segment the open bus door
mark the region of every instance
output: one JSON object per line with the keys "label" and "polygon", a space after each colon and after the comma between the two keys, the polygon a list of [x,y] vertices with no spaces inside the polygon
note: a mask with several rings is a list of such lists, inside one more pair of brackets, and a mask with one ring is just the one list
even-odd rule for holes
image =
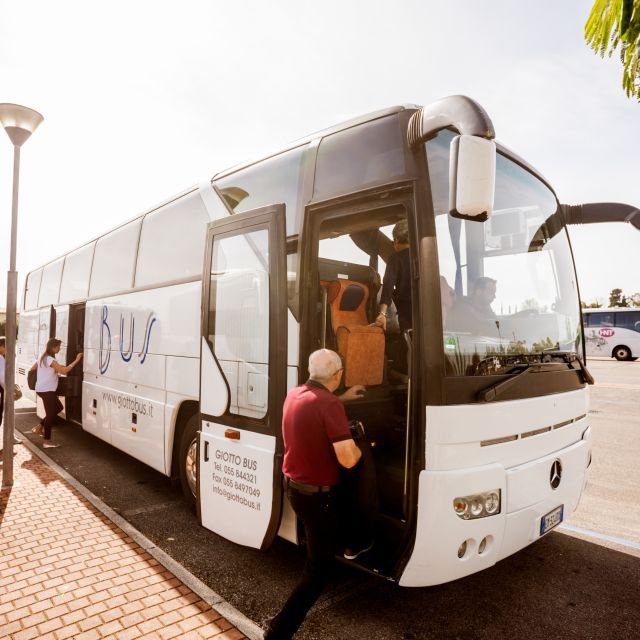
{"label": "open bus door", "polygon": [[[72,304],[67,307],[67,313],[66,332],[59,332],[65,342],[66,350],[63,365],[72,362],[79,353],[83,352],[85,315],[85,303]],[[76,366],[65,377],[62,390],[65,401],[65,418],[79,423],[82,419],[82,394],[83,366]]]}
{"label": "open bus door", "polygon": [[282,460],[281,416],[286,387],[287,345],[287,292],[285,207],[278,204],[212,222],[209,226],[203,283],[203,305],[200,390],[201,430],[199,437],[197,499],[201,525],[234,542],[256,548],[265,548],[271,543],[278,529],[282,502],[281,464]]}

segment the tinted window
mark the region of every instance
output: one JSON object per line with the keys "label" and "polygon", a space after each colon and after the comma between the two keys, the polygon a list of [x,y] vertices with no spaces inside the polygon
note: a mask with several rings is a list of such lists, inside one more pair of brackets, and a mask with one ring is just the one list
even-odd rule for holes
{"label": "tinted window", "polygon": [[316,167],[314,190],[314,197],[323,197],[356,191],[366,186],[400,177],[406,173],[404,154],[404,136],[399,124],[398,118],[394,115],[345,130],[326,137],[320,143]]}
{"label": "tinted window", "polygon": [[194,192],[145,216],[142,225],[136,272],[135,283],[136,287],[194,277],[200,277],[202,271],[208,216],[200,195]]}
{"label": "tinted window", "polygon": [[235,214],[269,205],[285,203],[286,207],[287,234],[291,235],[297,232],[297,218],[300,206],[299,195],[303,156],[306,145],[270,158],[215,181],[216,185]]}
{"label": "tinted window", "polygon": [[88,295],[89,285],[89,281],[95,243],[91,243],[67,255],[65,261],[60,292],[60,303],[81,299],[85,299]]}
{"label": "tinted window", "polygon": [[42,277],[38,302],[38,306],[44,306],[58,303],[62,270],[64,258],[61,258],[43,268]]}
{"label": "tinted window", "polygon": [[91,276],[90,291],[91,296],[106,295],[120,291],[131,289],[133,282],[134,263],[138,242],[141,218],[115,230],[97,241]]}
{"label": "tinted window", "polygon": [[640,331],[640,310],[638,311],[631,311],[622,313],[616,313],[616,326],[623,328],[632,330],[636,331]]}
{"label": "tinted window", "polygon": [[24,310],[37,308],[38,304],[38,298],[42,274],[42,269],[29,273],[27,277],[27,281],[25,290]]}
{"label": "tinted window", "polygon": [[589,318],[588,327],[614,327],[614,314],[610,312],[602,312],[600,313],[595,313],[589,314]]}

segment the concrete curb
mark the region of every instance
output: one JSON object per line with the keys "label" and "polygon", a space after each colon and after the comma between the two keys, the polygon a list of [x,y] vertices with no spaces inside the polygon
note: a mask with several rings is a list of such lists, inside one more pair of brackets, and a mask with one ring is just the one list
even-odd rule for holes
{"label": "concrete curb", "polygon": [[251,640],[263,640],[263,632],[261,628],[230,604],[162,550],[90,491],[31,442],[24,435],[22,445],[26,447],[46,464],[53,469],[68,483],[104,515],[136,542],[141,547],[202,599],[213,607],[226,619]]}

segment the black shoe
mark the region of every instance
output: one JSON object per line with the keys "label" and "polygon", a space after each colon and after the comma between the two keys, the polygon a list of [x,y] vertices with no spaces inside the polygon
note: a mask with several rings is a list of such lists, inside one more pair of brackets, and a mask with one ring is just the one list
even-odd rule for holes
{"label": "black shoe", "polygon": [[344,552],[343,557],[348,560],[353,560],[355,559],[364,553],[369,551],[373,548],[374,544],[374,540],[369,541],[371,542],[365,543],[351,547],[347,547]]}

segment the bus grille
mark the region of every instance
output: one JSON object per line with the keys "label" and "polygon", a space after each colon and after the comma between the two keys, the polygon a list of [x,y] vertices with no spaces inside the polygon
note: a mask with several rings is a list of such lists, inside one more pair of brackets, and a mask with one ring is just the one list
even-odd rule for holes
{"label": "bus grille", "polygon": [[480,446],[483,447],[506,443],[550,432],[574,423],[586,418],[586,414],[581,415],[576,417],[550,426],[544,427],[534,430],[493,439],[484,440],[480,442]]}

